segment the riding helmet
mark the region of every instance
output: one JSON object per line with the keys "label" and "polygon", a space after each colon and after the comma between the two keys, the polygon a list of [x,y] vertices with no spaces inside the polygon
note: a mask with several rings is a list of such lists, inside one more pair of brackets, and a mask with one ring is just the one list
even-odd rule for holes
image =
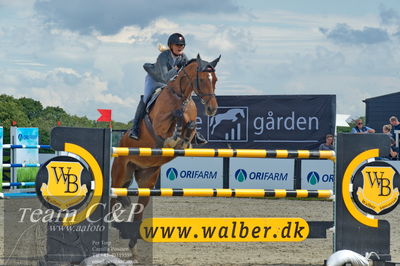
{"label": "riding helmet", "polygon": [[183,35],[179,33],[173,33],[173,34],[169,36],[168,41],[168,46],[171,46],[172,44],[181,45],[185,45],[185,39]]}

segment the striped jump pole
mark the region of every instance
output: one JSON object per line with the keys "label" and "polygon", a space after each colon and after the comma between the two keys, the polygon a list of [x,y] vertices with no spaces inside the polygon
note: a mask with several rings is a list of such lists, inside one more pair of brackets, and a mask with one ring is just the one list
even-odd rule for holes
{"label": "striped jump pole", "polygon": [[3,147],[3,149],[51,149],[51,146],[49,145],[26,145],[8,144],[4,144]]}
{"label": "striped jump pole", "polygon": [[[111,197],[126,196],[136,196],[149,197],[153,196],[170,197],[233,197],[240,198],[244,197],[253,198],[325,198],[325,199],[333,197],[333,190],[305,190],[267,189],[200,189],[184,188],[180,189],[166,188],[157,189],[139,188],[134,188],[130,189],[124,188],[111,188]],[[4,197],[17,197],[20,195],[22,197],[27,195],[32,197],[37,195],[34,193],[0,193],[0,195],[4,194]],[[35,182],[23,182],[27,185],[35,185]],[[3,183],[3,186],[7,184],[16,185],[21,183]]]}
{"label": "striped jump pole", "polygon": [[35,186],[36,183],[34,182],[5,182],[1,184],[3,188],[18,186],[23,186],[21,187],[28,186]]}
{"label": "striped jump pole", "polygon": [[27,193],[15,192],[17,193],[11,192],[8,192],[4,193],[0,193],[0,199],[13,198],[32,198],[37,197],[36,194],[37,193]]}
{"label": "striped jump pole", "polygon": [[43,164],[39,164],[33,163],[35,164],[24,163],[20,164],[14,163],[10,164],[6,163],[1,165],[3,166],[1,167],[6,168],[14,168],[31,167],[39,167]]}
{"label": "striped jump pole", "polygon": [[141,196],[145,197],[156,196],[173,197],[177,196],[190,197],[234,197],[241,198],[239,197],[262,198],[333,198],[333,190],[305,190],[267,189],[196,189],[184,188],[180,189],[166,188],[157,189],[139,188],[128,189],[126,188],[111,188],[111,197],[126,196]]}
{"label": "striped jump pole", "polygon": [[153,156],[174,157],[178,156],[189,157],[234,157],[257,158],[288,158],[311,159],[326,159],[335,160],[335,151],[315,150],[276,150],[254,149],[184,149],[162,148],[139,148],[117,147],[112,147],[112,157],[127,156]]}

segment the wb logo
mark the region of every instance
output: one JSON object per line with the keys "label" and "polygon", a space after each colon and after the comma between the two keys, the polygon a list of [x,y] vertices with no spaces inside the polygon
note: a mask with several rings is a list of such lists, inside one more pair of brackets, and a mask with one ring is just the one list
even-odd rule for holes
{"label": "wb logo", "polygon": [[56,180],[56,184],[59,184],[61,181],[65,187],[66,188],[64,192],[67,193],[73,193],[77,192],[79,188],[78,181],[78,176],[75,174],[71,173],[71,167],[51,167],[54,176]]}
{"label": "wb logo", "polygon": [[51,161],[46,166],[47,174],[47,182],[42,182],[39,189],[44,200],[51,204],[56,206],[62,210],[65,210],[82,202],[85,198],[90,189],[86,184],[82,184],[82,173],[84,170],[84,166],[80,162],[60,161]]}
{"label": "wb logo", "polygon": [[209,117],[208,124],[208,142],[248,142],[248,107],[219,107],[216,116]]}
{"label": "wb logo", "polygon": [[363,210],[369,213],[377,215],[381,215],[386,213],[395,207],[399,201],[399,175],[396,169],[389,164],[382,162],[375,162],[365,165],[358,170],[353,181],[353,197],[357,205]]}

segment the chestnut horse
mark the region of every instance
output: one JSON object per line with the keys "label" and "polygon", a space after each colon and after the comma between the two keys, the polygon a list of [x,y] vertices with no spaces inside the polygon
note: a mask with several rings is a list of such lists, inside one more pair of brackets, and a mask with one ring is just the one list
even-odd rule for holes
{"label": "chestnut horse", "polygon": [[[148,114],[148,118],[143,119],[140,125],[140,137],[137,141],[129,137],[129,131],[122,136],[119,147],[149,147],[153,148],[160,147],[183,148],[189,147],[195,133],[195,123],[197,115],[197,109],[192,97],[193,92],[200,98],[202,103],[205,107],[205,111],[208,116],[212,116],[216,113],[218,106],[215,94],[215,86],[217,79],[215,73],[215,69],[220,57],[211,62],[207,62],[201,59],[199,54],[196,59],[191,60],[179,71],[177,76],[164,87],[152,107]],[[139,188],[153,188],[157,181],[160,171],[160,167],[175,158],[173,157],[151,157],[128,156],[115,158],[112,167],[112,187],[128,187],[132,181],[133,174]],[[151,197],[138,197],[138,203],[143,204],[144,208],[148,203]],[[132,239],[129,243],[134,259],[137,256],[134,247],[136,243],[136,239]],[[135,214],[134,221],[142,221],[143,212]],[[119,200],[126,203],[127,199],[120,198]],[[145,121],[151,120],[151,125]],[[112,205],[116,202],[114,198]]]}

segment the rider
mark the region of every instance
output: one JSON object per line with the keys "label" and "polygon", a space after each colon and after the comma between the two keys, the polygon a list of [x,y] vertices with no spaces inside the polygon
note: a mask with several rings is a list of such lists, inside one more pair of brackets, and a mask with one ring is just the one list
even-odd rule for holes
{"label": "rider", "polygon": [[[145,85],[144,94],[139,103],[136,112],[133,122],[133,126],[129,135],[132,139],[139,139],[139,129],[140,123],[145,114],[145,108],[146,104],[155,90],[159,88],[165,87],[169,80],[178,74],[178,70],[185,65],[188,60],[183,51],[186,45],[184,36],[179,33],[174,33],[168,37],[168,49],[160,53],[155,64],[146,63],[143,67],[147,73],[145,80]],[[207,142],[199,133],[196,133],[195,140],[197,144],[203,144]]]}

